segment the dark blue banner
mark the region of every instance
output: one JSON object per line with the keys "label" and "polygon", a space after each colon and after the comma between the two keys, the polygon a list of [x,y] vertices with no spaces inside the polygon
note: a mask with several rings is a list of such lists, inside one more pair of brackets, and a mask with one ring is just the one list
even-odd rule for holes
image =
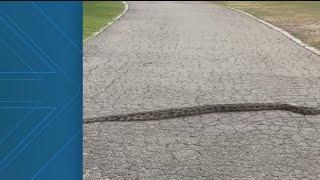
{"label": "dark blue banner", "polygon": [[82,2],[0,2],[0,9],[0,139],[0,180],[46,179],[65,180],[82,179]]}

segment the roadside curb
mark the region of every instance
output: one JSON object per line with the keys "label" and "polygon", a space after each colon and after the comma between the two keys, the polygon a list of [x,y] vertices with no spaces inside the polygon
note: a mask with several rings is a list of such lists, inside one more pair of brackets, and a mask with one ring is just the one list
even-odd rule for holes
{"label": "roadside curb", "polygon": [[111,25],[118,20],[125,14],[128,9],[128,4],[124,1],[121,2],[125,5],[125,8],[122,13],[115,18],[105,26],[100,29],[100,30],[96,32],[91,36],[84,40],[84,42],[86,42],[92,38],[98,35],[99,34]]}
{"label": "roadside curb", "polygon": [[229,7],[223,6],[224,7],[232,10],[243,14],[248,16],[265,25],[279,32],[287,37],[291,40],[295,42],[297,44],[305,48],[315,54],[319,56],[320,56],[320,50],[319,50],[314,47],[308,45],[303,42],[299,39],[295,37],[288,32],[283,29],[269,23],[254,16],[249,13],[245,12],[241,10]]}

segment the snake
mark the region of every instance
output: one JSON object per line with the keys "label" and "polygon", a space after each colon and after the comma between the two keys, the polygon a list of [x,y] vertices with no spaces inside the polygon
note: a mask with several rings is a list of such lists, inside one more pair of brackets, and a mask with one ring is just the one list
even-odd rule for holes
{"label": "snake", "polygon": [[192,116],[211,113],[216,113],[239,112],[258,111],[277,110],[284,111],[288,111],[303,115],[320,115],[320,107],[315,107],[299,106],[294,104],[284,103],[237,103],[235,104],[222,104],[200,105],[196,106],[166,109],[155,110],[125,114],[112,115],[108,116],[104,116],[89,118],[84,119],[84,123],[106,122],[115,121],[145,121],[165,119],[175,118],[188,116]]}

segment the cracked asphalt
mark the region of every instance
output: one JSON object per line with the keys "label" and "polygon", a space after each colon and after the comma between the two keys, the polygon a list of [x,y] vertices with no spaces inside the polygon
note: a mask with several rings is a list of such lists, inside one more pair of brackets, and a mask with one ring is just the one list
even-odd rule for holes
{"label": "cracked asphalt", "polygon": [[[272,102],[295,103],[299,105],[320,105],[320,57],[310,52],[278,32],[240,13],[206,2],[128,2],[130,8],[123,17],[101,33],[84,44],[84,118],[150,110],[219,103]],[[84,124],[84,179],[213,179],[320,179],[320,116],[304,116],[284,111],[263,111],[259,112],[218,113],[156,121],[140,122],[111,122]]]}

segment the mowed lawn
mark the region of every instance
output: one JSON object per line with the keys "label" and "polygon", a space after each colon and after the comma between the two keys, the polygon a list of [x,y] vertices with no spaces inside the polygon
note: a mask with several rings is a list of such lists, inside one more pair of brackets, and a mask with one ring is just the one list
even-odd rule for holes
{"label": "mowed lawn", "polygon": [[287,31],[296,37],[300,39],[306,43],[320,50],[320,1],[221,1],[215,3],[222,5],[245,11],[257,17],[283,29]]}
{"label": "mowed lawn", "polygon": [[110,22],[116,17],[123,12],[124,8],[125,8],[124,4],[120,1],[84,1],[83,4],[83,38],[86,39],[88,38],[105,26]]}

